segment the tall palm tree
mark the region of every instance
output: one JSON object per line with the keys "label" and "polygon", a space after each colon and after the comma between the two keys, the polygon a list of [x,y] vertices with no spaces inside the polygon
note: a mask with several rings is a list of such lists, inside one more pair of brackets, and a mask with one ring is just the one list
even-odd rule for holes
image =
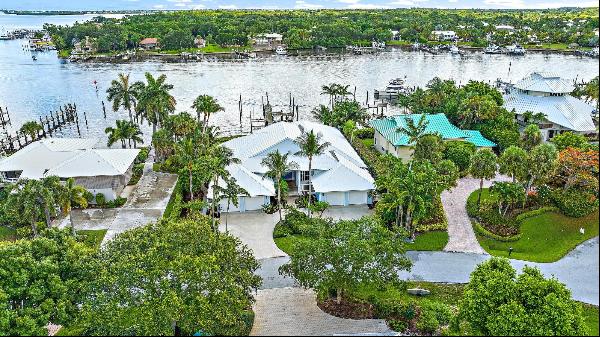
{"label": "tall palm tree", "polygon": [[173,89],[173,85],[167,84],[165,74],[161,75],[157,78],[155,78],[149,73],[145,73],[146,85],[140,82],[136,84],[136,88],[139,92],[138,97],[138,101],[136,109],[153,127],[153,133],[156,132],[157,128],[163,125],[169,114],[175,111],[176,100],[169,92]]}
{"label": "tall palm tree", "polygon": [[226,233],[228,230],[228,215],[230,208],[231,203],[236,207],[240,206],[239,205],[239,196],[247,196],[250,194],[246,190],[237,184],[236,179],[231,177],[226,182],[226,188],[220,188],[220,192],[227,201],[227,207],[225,217],[225,227]]}
{"label": "tall palm tree", "polygon": [[323,85],[321,89],[321,95],[328,95],[329,97],[329,102],[332,110],[337,92],[337,84],[333,83],[328,86],[329,85]]}
{"label": "tall palm tree", "polygon": [[200,95],[194,100],[192,107],[196,110],[198,122],[200,122],[200,115],[204,116],[203,117],[203,131],[205,131],[208,125],[209,119],[212,113],[216,113],[220,111],[224,111],[224,108],[218,104],[217,100],[211,96],[207,95]]}
{"label": "tall palm tree", "polygon": [[175,151],[176,144],[171,133],[165,129],[161,129],[152,135],[152,145],[154,148],[159,161],[163,161],[164,160]]}
{"label": "tall palm tree", "polygon": [[116,127],[106,127],[105,132],[108,136],[107,146],[111,146],[118,141],[121,141],[122,148],[125,148],[128,143],[131,149],[133,141],[133,147],[136,148],[138,143],[143,143],[142,133],[138,125],[132,122],[124,120],[116,120]]}
{"label": "tall palm tree", "polygon": [[128,111],[129,115],[130,121],[133,122],[133,117],[132,110],[136,103],[136,98],[139,93],[137,90],[140,87],[136,85],[130,85],[130,74],[118,73],[118,79],[111,82],[111,86],[107,90],[107,99],[113,103],[112,107],[114,112],[118,111],[121,106]]}
{"label": "tall palm tree", "polygon": [[233,152],[228,148],[221,145],[220,146],[212,147],[207,157],[209,164],[209,168],[212,178],[213,193],[211,207],[210,211],[212,219],[212,226],[216,231],[216,216],[215,218],[216,205],[220,197],[220,190],[218,186],[219,179],[228,180],[230,176],[227,170],[228,166],[236,163],[240,163],[240,160],[234,157]]}
{"label": "tall palm tree", "polygon": [[309,159],[308,176],[309,182],[308,205],[308,213],[309,217],[311,216],[312,190],[312,162],[314,157],[323,154],[326,149],[330,146],[330,142],[322,142],[321,140],[322,136],[319,134],[315,134],[313,130],[309,132],[304,132],[294,141],[300,148],[299,154],[308,158]]}
{"label": "tall palm tree", "polygon": [[188,177],[189,190],[190,200],[194,201],[193,178],[193,171],[198,159],[196,155],[196,144],[192,138],[187,138],[176,144],[175,149],[175,157],[177,162],[187,171]]}
{"label": "tall palm tree", "polygon": [[341,85],[337,84],[335,88],[336,93],[336,97],[339,98],[344,99],[348,96],[352,95],[352,92],[349,91],[349,85]]}
{"label": "tall palm tree", "polygon": [[88,202],[85,197],[86,189],[79,185],[76,185],[73,178],[69,178],[64,185],[62,191],[60,199],[61,207],[64,213],[69,215],[70,224],[73,235],[75,234],[75,229],[72,216],[72,208],[73,204],[77,204],[83,208],[87,208]]}
{"label": "tall palm tree", "polygon": [[266,176],[272,179],[275,183],[277,187],[277,204],[280,220],[282,220],[281,203],[282,205],[281,196],[281,186],[284,174],[290,171],[298,169],[298,164],[294,161],[288,162],[288,158],[289,154],[281,154],[278,149],[277,151],[269,153],[262,161],[261,164],[267,168]]}
{"label": "tall palm tree", "polygon": [[20,132],[26,136],[29,136],[33,142],[38,136],[39,132],[44,130],[42,125],[35,121],[31,121],[24,123],[19,130]]}

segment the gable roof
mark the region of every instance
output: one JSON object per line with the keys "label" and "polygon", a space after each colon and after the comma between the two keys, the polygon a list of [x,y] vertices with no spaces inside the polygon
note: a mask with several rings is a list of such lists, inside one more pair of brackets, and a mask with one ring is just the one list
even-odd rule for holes
{"label": "gable roof", "polygon": [[0,172],[21,171],[20,179],[39,179],[49,176],[55,175],[63,178],[106,175],[110,176],[124,174],[133,162],[139,153],[139,149],[94,149],[99,143],[99,139],[57,138],[47,138],[30,144],[9,157],[3,159],[0,163]]}
{"label": "gable roof", "polygon": [[[232,164],[226,168],[231,176],[236,179],[236,183],[241,187],[245,189],[251,197],[260,196],[275,196],[275,188],[272,180],[268,178],[264,178],[251,172],[243,166],[239,164]],[[223,179],[219,179],[219,186],[225,188],[227,187],[227,183]],[[213,187],[211,186],[208,192],[208,197],[212,199],[213,191]]]}
{"label": "gable roof", "polygon": [[[268,171],[261,163],[263,158],[275,151],[288,154],[288,160],[298,163],[298,170],[307,171],[309,164],[307,158],[298,154],[299,148],[295,141],[304,132],[312,131],[322,136],[322,141],[331,143],[323,154],[313,157],[312,169],[322,172],[314,176],[313,183],[316,192],[332,189],[336,191],[365,190],[369,190],[374,188],[373,178],[369,174],[363,161],[339,130],[329,126],[309,121],[299,121],[297,122],[281,122],[270,125],[246,136],[233,139],[223,144],[231,149],[235,157],[241,160],[239,167],[232,166],[229,170],[230,174],[237,180],[239,185],[250,192],[255,188],[255,183],[247,178],[260,179],[262,184],[269,184],[268,191],[261,187],[261,193],[274,193],[273,181],[261,177]],[[274,195],[272,194],[253,194],[257,195]]]}
{"label": "gable roof", "polygon": [[595,107],[586,103],[583,101],[569,95],[559,96],[536,96],[528,95],[522,92],[514,91],[504,96],[504,106],[508,111],[513,111],[518,114],[522,114],[528,111],[535,113],[543,113],[548,121],[577,132],[593,132],[596,128],[592,118],[592,114],[595,109]]}
{"label": "gable roof", "polygon": [[566,79],[562,78],[557,74],[549,72],[534,72],[522,79],[515,84],[515,88],[526,91],[533,91],[549,93],[570,93],[574,90],[574,86],[572,82]]}
{"label": "gable roof", "polygon": [[466,140],[466,141],[471,143],[478,147],[495,147],[496,143],[493,142],[484,137],[480,132],[481,131],[471,130],[464,130],[469,136]]}
{"label": "gable roof", "polygon": [[158,39],[156,38],[143,38],[145,39],[141,40],[139,44],[141,45],[152,44],[156,44],[158,43]]}

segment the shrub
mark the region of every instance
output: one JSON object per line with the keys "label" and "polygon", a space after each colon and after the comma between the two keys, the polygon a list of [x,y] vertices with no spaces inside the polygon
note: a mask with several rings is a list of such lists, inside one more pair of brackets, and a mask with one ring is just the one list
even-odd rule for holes
{"label": "shrub", "polygon": [[283,226],[281,222],[275,226],[273,233],[273,237],[276,238],[288,237],[294,234],[290,227],[284,225]]}
{"label": "shrub", "polygon": [[552,199],[556,205],[564,215],[571,217],[583,217],[595,211],[598,207],[598,200],[596,196],[588,192],[577,189],[569,189],[565,190],[561,189],[555,189],[552,193]]}
{"label": "shrub", "polygon": [[370,139],[374,138],[374,129],[372,128],[362,128],[360,129],[356,129],[354,132],[354,136],[359,139]]}
{"label": "shrub", "polygon": [[432,310],[428,310],[424,308],[420,308],[422,309],[416,324],[417,329],[422,333],[432,334],[436,332],[440,324],[436,317],[436,313]]}
{"label": "shrub", "polygon": [[437,197],[432,204],[431,208],[427,210],[427,213],[423,220],[418,223],[415,228],[416,232],[442,231],[447,230],[447,220],[440,197]]}
{"label": "shrub", "polygon": [[312,203],[310,208],[311,212],[316,213],[318,213],[320,217],[326,209],[329,208],[330,204],[328,202],[324,201],[314,201],[316,202]]}
{"label": "shrub", "polygon": [[145,162],[148,158],[150,150],[148,147],[144,147],[139,149],[141,150],[135,160],[135,164],[140,164]]}
{"label": "shrub", "polygon": [[388,326],[389,326],[391,330],[398,332],[403,332],[407,330],[408,328],[408,323],[404,321],[400,320],[389,320],[388,322],[387,320]]}
{"label": "shrub", "polygon": [[496,234],[489,231],[480,224],[474,221],[473,226],[473,227],[476,233],[485,237],[495,240],[503,242],[512,242],[517,241],[521,238],[522,234],[519,234],[511,236],[501,236]]}
{"label": "shrub", "polygon": [[452,161],[459,169],[462,172],[467,171],[470,165],[471,156],[475,153],[476,149],[475,145],[471,143],[462,141],[448,141],[443,154],[445,159]]}
{"label": "shrub", "polygon": [[277,212],[278,210],[278,205],[274,204],[263,204],[262,207],[263,212],[267,214],[273,214]]}
{"label": "shrub", "polygon": [[450,306],[441,302],[423,302],[421,306],[421,310],[432,311],[440,325],[446,325],[450,324],[452,317],[453,319],[453,314]]}
{"label": "shrub", "polygon": [[101,207],[103,207],[106,203],[106,199],[103,193],[97,193],[95,197],[96,204]]}
{"label": "shrub", "polygon": [[557,207],[553,207],[547,206],[549,207],[542,207],[538,209],[523,213],[518,215],[515,219],[517,223],[520,223],[526,219],[540,215],[545,213],[550,212],[558,211],[559,209]]}

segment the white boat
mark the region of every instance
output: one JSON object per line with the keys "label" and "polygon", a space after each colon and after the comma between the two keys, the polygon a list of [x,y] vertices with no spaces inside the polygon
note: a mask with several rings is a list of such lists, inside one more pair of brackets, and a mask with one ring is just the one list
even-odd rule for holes
{"label": "white boat", "polygon": [[12,36],[7,32],[3,30],[0,34],[0,40],[11,40],[12,38]]}
{"label": "white boat", "polygon": [[502,54],[503,52],[502,48],[499,47],[499,46],[492,44],[490,45],[489,45],[484,49],[484,53],[489,54]]}
{"label": "white boat", "polygon": [[280,45],[276,48],[275,53],[278,55],[287,55],[287,51],[286,48]]}
{"label": "white boat", "polygon": [[457,55],[460,54],[460,50],[459,49],[456,45],[452,45],[449,50],[451,54]]}
{"label": "white boat", "polygon": [[506,47],[507,53],[511,55],[525,55],[526,51],[522,46],[518,44],[514,44]]}

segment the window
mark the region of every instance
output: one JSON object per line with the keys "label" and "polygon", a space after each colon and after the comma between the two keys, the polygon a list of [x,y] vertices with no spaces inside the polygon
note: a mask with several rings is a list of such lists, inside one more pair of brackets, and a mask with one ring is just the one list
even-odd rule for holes
{"label": "window", "polygon": [[301,171],[301,173],[300,180],[303,181],[308,181],[309,179],[309,171]]}

